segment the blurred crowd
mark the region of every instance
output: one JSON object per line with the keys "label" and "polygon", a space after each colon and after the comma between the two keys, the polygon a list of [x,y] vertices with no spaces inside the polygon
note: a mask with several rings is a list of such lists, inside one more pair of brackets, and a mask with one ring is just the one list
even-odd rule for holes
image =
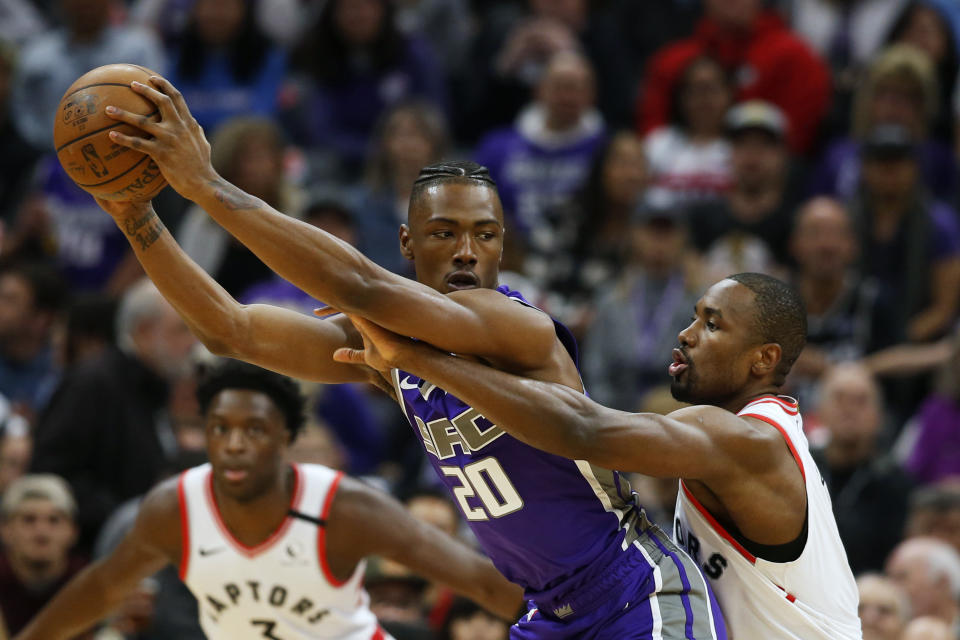
{"label": "blurred crowd", "polygon": [[[14,633],[85,563],[109,551],[130,525],[141,495],[156,481],[204,460],[204,426],[192,393],[198,371],[210,361],[182,321],[147,280],[112,220],[62,172],[51,143],[57,102],[76,77],[98,65],[129,61],[162,73],[180,89],[211,142],[213,165],[222,176],[280,210],[343,238],[387,269],[412,276],[396,239],[418,169],[441,158],[471,158],[489,167],[504,203],[507,228],[502,280],[570,326],[581,341],[581,365],[588,390],[597,401],[623,410],[667,412],[677,407],[664,388],[670,352],[705,286],[733,272],[757,271],[783,278],[798,288],[808,308],[809,344],[790,375],[786,392],[798,398],[859,587],[865,639],[960,638],[960,2],[946,0],[0,0],[0,610],[3,632]],[[423,453],[393,402],[362,385],[309,385],[311,425],[294,446],[294,458],[343,469],[403,498],[415,515],[468,540],[459,512],[424,468]],[[397,639],[506,639],[508,626],[473,604],[385,562],[373,561],[366,579],[376,613]],[[167,188],[153,204],[188,254],[241,302],[284,305],[308,313],[321,304],[278,277],[194,206]],[[143,584],[108,625],[87,635],[102,638],[201,638],[191,597],[170,571]],[[676,481],[634,478],[651,518],[671,531]]]}

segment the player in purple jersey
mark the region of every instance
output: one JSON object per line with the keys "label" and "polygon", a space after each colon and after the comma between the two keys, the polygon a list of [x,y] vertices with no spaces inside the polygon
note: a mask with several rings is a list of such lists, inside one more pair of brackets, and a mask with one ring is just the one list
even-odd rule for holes
{"label": "player in purple jersey", "polygon": [[[145,131],[150,139],[115,134],[115,142],[151,154],[174,189],[197,204],[279,274],[316,298],[405,335],[518,375],[583,392],[573,342],[565,328],[506,288],[496,289],[503,244],[503,214],[496,188],[485,169],[471,162],[442,164],[424,168],[414,186],[407,219],[399,234],[401,252],[414,263],[417,282],[383,270],[347,244],[316,228],[289,218],[223,180],[210,166],[208,145],[177,90],[158,77],[151,86],[134,84],[132,88],[157,104],[163,120],[157,123],[115,109],[108,113]],[[440,477],[447,485],[488,555],[502,573],[525,588],[531,608],[512,629],[512,638],[726,638],[721,616],[695,563],[647,521],[625,479],[615,472],[543,452],[525,445],[446,392],[399,371],[392,374],[392,388]],[[144,269],[210,350],[301,378],[330,383],[381,379],[369,368],[334,363],[331,355],[341,347],[361,347],[361,337],[346,317],[321,321],[279,308],[238,303],[183,254],[148,204],[100,202],[126,232]]]}

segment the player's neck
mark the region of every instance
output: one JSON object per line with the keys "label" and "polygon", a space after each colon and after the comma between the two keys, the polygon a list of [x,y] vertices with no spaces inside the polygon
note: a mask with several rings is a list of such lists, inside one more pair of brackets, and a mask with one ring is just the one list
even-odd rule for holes
{"label": "player's neck", "polygon": [[737,413],[743,409],[746,405],[758,398],[769,395],[779,395],[781,389],[771,384],[765,384],[764,386],[752,387],[738,394],[725,403],[720,406],[733,413]]}
{"label": "player's neck", "polygon": [[256,546],[266,540],[280,527],[287,515],[294,489],[295,477],[293,469],[286,464],[270,488],[258,496],[245,500],[239,500],[226,495],[214,486],[218,508],[221,518],[234,538],[248,546]]}

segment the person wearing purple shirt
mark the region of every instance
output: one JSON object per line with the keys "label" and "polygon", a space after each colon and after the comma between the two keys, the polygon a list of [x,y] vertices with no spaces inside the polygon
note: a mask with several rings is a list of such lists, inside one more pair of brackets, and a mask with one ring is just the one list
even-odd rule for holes
{"label": "person wearing purple shirt", "polygon": [[292,138],[310,146],[329,147],[336,154],[347,173],[360,167],[368,149],[370,135],[376,122],[385,109],[402,101],[417,98],[431,103],[442,109],[447,105],[442,72],[426,42],[402,35],[395,24],[393,3],[383,0],[331,0],[325,7],[316,25],[304,35],[292,58],[294,69],[303,74],[305,82],[286,91],[285,106],[290,112],[287,120]]}
{"label": "person wearing purple shirt", "polygon": [[491,133],[481,141],[475,155],[478,162],[488,167],[498,185],[505,212],[510,220],[526,235],[542,223],[545,211],[562,203],[582,186],[588,175],[594,154],[604,139],[605,129],[601,116],[593,107],[595,89],[593,72],[586,58],[574,52],[562,52],[553,57],[544,72],[537,89],[537,99],[520,113],[514,126]]}

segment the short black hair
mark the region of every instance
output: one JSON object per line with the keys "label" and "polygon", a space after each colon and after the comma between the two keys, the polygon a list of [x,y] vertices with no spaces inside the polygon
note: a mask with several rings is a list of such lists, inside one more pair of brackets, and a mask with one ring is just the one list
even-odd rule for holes
{"label": "short black hair", "polygon": [[410,199],[411,207],[428,187],[435,185],[449,182],[470,183],[488,187],[496,191],[496,184],[486,167],[473,161],[446,161],[429,165],[422,168],[414,183]]}
{"label": "short black hair", "polygon": [[778,279],[761,273],[739,273],[727,278],[745,286],[754,292],[756,307],[754,311],[755,326],[763,341],[781,345],[782,357],[776,368],[773,383],[777,386],[784,384],[786,377],[805,345],[807,333],[807,314],[801,298],[795,289]]}
{"label": "short black hair", "polygon": [[26,280],[30,288],[33,299],[33,306],[39,311],[57,312],[66,305],[69,292],[62,276],[56,267],[46,261],[14,261],[4,264],[0,269],[0,275],[16,275]]}
{"label": "short black hair", "polygon": [[197,387],[196,394],[202,414],[206,414],[214,397],[222,391],[228,389],[252,390],[263,393],[269,397],[284,416],[286,426],[290,433],[292,443],[304,426],[306,400],[299,387],[291,378],[238,360],[227,359],[222,363],[214,366],[203,373]]}

